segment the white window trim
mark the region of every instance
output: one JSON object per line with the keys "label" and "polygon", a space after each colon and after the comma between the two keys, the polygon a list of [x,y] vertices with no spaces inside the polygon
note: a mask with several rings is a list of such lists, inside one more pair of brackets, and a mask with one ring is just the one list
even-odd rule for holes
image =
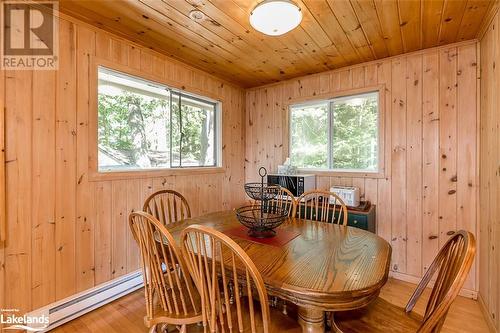
{"label": "white window trim", "polygon": [[[178,82],[170,78],[143,71],[95,56],[90,56],[89,84],[89,108],[87,152],[88,156],[88,181],[99,181],[154,178],[181,175],[218,174],[225,172],[224,163],[224,155],[223,146],[224,130],[223,117],[225,98],[210,91],[202,90],[194,86],[185,86]],[[98,72],[99,66],[128,75],[138,77],[143,80],[151,82],[155,84],[168,87],[175,92],[179,92],[210,101],[216,102],[218,115],[215,125],[218,126],[218,132],[216,129],[217,155],[217,162],[216,166],[198,166],[179,168],[131,169],[102,172],[98,171],[98,162],[97,158],[98,144]]]}
{"label": "white window trim", "polygon": [[[214,128],[215,137],[214,138],[215,147],[214,152],[214,165],[198,166],[182,166],[182,160],[179,166],[172,166],[172,161],[170,161],[170,166],[159,167],[155,168],[135,168],[113,169],[99,169],[99,163],[96,170],[100,173],[133,172],[164,170],[184,169],[203,168],[212,168],[221,166],[220,158],[221,154],[221,150],[219,147],[221,146],[222,140],[220,132],[221,124],[221,103],[218,101],[211,98],[177,89],[161,83],[144,78],[140,76],[134,75],[101,65],[97,65],[97,70],[98,74],[101,69],[105,71],[110,72],[117,77],[123,76],[125,77],[129,77],[131,81],[138,81],[140,86],[144,84],[153,86],[158,89],[164,90],[169,93],[169,97],[173,94],[178,94],[182,101],[182,96],[188,97],[198,101],[198,102],[213,106],[215,119]],[[125,88],[134,88],[124,84],[120,84]],[[99,87],[99,81],[96,86]],[[99,96],[99,91],[96,95]]]}

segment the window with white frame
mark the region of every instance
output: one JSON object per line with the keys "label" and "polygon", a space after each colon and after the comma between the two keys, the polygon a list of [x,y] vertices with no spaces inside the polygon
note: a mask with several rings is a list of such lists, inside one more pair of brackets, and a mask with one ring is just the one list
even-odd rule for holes
{"label": "window with white frame", "polygon": [[211,167],[219,165],[218,142],[220,127],[220,103],[210,99],[174,90],[166,86],[100,66],[98,72],[98,168],[99,172],[191,167]]}
{"label": "window with white frame", "polygon": [[378,172],[379,168],[379,99],[379,92],[377,91],[325,100],[315,101],[290,106],[290,156],[292,164],[302,169],[319,169],[343,172]]}

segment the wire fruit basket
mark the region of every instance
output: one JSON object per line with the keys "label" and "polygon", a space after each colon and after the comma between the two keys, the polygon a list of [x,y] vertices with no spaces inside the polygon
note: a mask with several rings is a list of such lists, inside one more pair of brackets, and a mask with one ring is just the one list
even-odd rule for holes
{"label": "wire fruit basket", "polygon": [[261,182],[250,183],[244,184],[245,191],[249,197],[257,201],[254,205],[240,207],[235,212],[240,223],[249,229],[248,232],[249,236],[257,238],[265,238],[274,237],[277,233],[273,230],[283,223],[288,218],[288,212],[284,208],[269,204],[270,200],[276,199],[280,191],[280,187],[276,185],[272,185],[264,184],[264,179],[267,175],[267,171],[263,166],[258,170],[261,177]]}
{"label": "wire fruit basket", "polygon": [[244,186],[245,191],[248,196],[254,200],[259,201],[267,201],[276,198],[279,192],[279,186],[263,184],[256,182],[254,183],[246,183]]}

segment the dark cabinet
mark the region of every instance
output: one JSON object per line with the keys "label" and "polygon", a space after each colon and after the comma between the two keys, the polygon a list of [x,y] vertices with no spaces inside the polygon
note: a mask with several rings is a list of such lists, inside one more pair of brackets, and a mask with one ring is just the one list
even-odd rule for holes
{"label": "dark cabinet", "polygon": [[[362,210],[348,209],[348,226],[355,227],[375,233],[376,233],[376,205],[369,205],[368,209]],[[311,216],[315,217],[316,213],[314,208],[307,207],[306,216]],[[333,216],[337,217],[338,209],[334,215],[329,213],[329,215],[333,221]],[[310,209],[313,210],[311,215]],[[330,210],[333,210],[333,206]]]}
{"label": "dark cabinet", "polygon": [[371,232],[376,233],[376,205],[371,205],[367,211],[361,211],[348,209],[348,226],[356,227],[362,229],[367,230]]}

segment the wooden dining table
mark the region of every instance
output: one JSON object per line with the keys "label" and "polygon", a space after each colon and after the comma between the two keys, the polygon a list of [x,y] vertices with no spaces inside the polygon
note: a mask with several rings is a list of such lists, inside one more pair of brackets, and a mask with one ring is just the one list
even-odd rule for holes
{"label": "wooden dining table", "polygon": [[[277,233],[284,232],[297,234],[294,238],[279,246],[263,242],[230,235],[233,240],[240,245],[253,261],[261,274],[269,294],[283,299],[297,305],[299,322],[304,332],[325,332],[324,317],[325,311],[338,311],[356,309],[367,305],[378,296],[388,277],[391,254],[391,246],[385,240],[370,232],[352,227],[293,218],[289,218],[277,229]],[[224,211],[209,214],[177,222],[167,227],[177,242],[183,229],[189,225],[199,224],[213,228],[224,233],[237,228],[239,224],[234,211]]]}

